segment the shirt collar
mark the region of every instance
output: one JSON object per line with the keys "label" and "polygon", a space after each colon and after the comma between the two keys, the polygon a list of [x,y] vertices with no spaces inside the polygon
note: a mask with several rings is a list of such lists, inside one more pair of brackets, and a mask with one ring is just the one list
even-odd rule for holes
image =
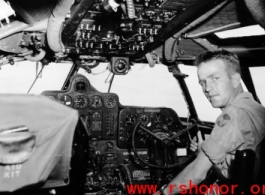
{"label": "shirt collar", "polygon": [[248,92],[243,92],[238,95],[236,97],[233,101],[232,104],[233,104],[238,101],[242,99],[254,99],[252,94]]}

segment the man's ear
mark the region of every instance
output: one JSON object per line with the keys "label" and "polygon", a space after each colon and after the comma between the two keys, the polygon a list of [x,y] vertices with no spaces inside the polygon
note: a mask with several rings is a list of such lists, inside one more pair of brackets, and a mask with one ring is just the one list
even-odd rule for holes
{"label": "man's ear", "polygon": [[241,83],[241,75],[238,73],[234,73],[232,76],[232,80],[234,88],[237,88]]}

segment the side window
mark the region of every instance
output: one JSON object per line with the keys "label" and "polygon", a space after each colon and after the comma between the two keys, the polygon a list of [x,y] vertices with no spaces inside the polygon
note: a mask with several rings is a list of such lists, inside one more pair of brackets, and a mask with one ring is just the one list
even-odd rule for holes
{"label": "side window", "polygon": [[253,80],[257,95],[258,95],[259,99],[264,106],[265,104],[265,97],[264,86],[265,80],[264,82],[265,74],[265,67],[250,67],[250,72],[252,77],[252,81]]}

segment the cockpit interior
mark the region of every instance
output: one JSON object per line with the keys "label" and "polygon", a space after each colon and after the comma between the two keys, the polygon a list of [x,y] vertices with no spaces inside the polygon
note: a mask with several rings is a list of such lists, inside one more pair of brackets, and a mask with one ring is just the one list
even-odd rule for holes
{"label": "cockpit interior", "polygon": [[[190,140],[200,130],[204,139],[210,135],[216,119],[222,111],[213,108],[203,94],[197,78],[197,72],[194,62],[198,54],[207,51],[227,50],[238,55],[242,70],[242,83],[245,90],[251,92],[255,100],[265,106],[264,80],[265,72],[265,1],[259,0],[99,0],[0,0],[0,166],[0,194],[44,194],[121,195],[138,194],[128,189],[128,185],[156,184],[157,189],[170,181],[195,158],[195,153],[190,150]],[[262,166],[258,182],[262,185],[265,181],[265,170]],[[142,194],[152,194],[155,192],[146,190]],[[261,163],[265,163],[265,158],[261,157]],[[261,153],[265,150],[262,146]]]}

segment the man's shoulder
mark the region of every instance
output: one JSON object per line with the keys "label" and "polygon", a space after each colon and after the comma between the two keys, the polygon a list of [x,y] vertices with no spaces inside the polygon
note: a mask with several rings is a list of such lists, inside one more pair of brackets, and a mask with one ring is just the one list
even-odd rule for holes
{"label": "man's shoulder", "polygon": [[265,113],[265,107],[256,101],[254,99],[251,93],[247,92],[245,92],[241,94],[235,99],[237,100],[233,102],[232,107],[237,108],[237,107],[240,108],[247,110],[263,110]]}
{"label": "man's shoulder", "polygon": [[246,110],[243,109],[239,107],[235,106],[229,106],[229,107],[223,110],[223,111],[217,119],[216,121],[216,125],[220,126],[218,127],[223,127],[229,123],[234,122],[241,122],[245,120],[248,120],[249,116]]}
{"label": "man's shoulder", "polygon": [[264,122],[265,114],[265,110],[264,106],[260,104],[253,99],[245,98],[240,99],[240,101],[237,101],[235,104],[231,105],[229,109],[234,111],[236,117],[242,121],[249,118],[254,123],[256,127],[260,127],[264,128],[265,126],[265,120]]}

